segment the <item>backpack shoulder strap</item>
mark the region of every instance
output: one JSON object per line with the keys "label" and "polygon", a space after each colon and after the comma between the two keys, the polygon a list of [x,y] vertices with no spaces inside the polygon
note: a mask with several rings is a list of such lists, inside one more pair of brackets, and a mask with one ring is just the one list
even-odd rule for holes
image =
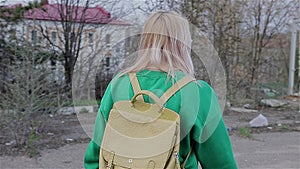
{"label": "backpack shoulder strap", "polygon": [[[128,74],[129,76],[130,81],[133,89],[134,95],[140,92],[141,90],[140,85],[137,78],[136,73],[133,72]],[[140,96],[137,98],[141,100],[144,101],[144,98],[141,96]]]}
{"label": "backpack shoulder strap", "polygon": [[173,95],[180,89],[189,83],[196,80],[196,79],[190,76],[186,76],[184,77],[178,81],[165,92],[160,98],[160,103],[162,103],[164,105],[169,99]]}
{"label": "backpack shoulder strap", "polygon": [[182,169],[185,169],[185,164],[186,166],[187,161],[190,156],[192,152],[192,148],[194,147],[191,146],[190,150],[187,155],[187,156],[183,162],[181,166]]}

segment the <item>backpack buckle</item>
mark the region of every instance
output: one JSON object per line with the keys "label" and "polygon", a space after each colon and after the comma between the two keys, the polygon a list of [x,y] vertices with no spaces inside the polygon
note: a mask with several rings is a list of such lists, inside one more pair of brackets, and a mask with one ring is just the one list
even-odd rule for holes
{"label": "backpack buckle", "polygon": [[107,166],[106,164],[106,169],[113,169],[113,163],[115,154],[112,150],[111,154],[112,152],[112,155],[109,161],[108,162]]}

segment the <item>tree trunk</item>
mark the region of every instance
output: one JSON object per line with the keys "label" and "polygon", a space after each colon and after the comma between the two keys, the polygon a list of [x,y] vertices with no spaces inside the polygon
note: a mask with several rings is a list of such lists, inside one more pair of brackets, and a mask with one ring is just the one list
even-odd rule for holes
{"label": "tree trunk", "polygon": [[71,53],[66,53],[65,56],[65,61],[64,65],[65,73],[65,91],[67,95],[68,99],[72,99],[72,81],[73,71],[74,69],[71,57]]}

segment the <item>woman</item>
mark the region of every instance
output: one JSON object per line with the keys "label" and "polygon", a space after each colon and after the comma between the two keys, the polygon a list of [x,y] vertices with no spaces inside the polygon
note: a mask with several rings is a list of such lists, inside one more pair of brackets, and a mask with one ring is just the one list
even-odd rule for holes
{"label": "woman", "polygon": [[[191,52],[191,39],[187,20],[181,17],[174,12],[158,11],[150,16],[144,27],[138,52],[138,56],[130,66],[121,71],[110,83],[102,99],[100,108],[97,116],[93,138],[87,148],[84,163],[86,169],[98,168],[99,156],[99,151],[102,139],[104,125],[107,119],[114,102],[121,100],[129,100],[133,97],[134,93],[127,73],[135,72],[139,83],[142,90],[148,90],[160,97],[165,91],[184,76],[194,76],[194,70],[190,54]],[[198,168],[198,161],[202,168],[215,169],[219,168],[226,169],[233,169],[237,168],[233,155],[232,149],[229,137],[223,121],[217,97],[214,91],[206,82],[199,80],[200,81],[190,83],[174,94],[164,106],[175,111],[180,115],[181,125],[181,138],[179,156],[180,164],[186,159],[185,168],[190,169]],[[149,98],[145,97],[145,101],[149,103]],[[191,155],[187,155],[192,148]]]}

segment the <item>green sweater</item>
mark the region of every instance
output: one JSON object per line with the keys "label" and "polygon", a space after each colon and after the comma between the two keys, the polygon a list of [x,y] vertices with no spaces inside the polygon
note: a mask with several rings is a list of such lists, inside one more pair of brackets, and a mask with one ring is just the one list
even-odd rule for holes
{"label": "green sweater", "polygon": [[[181,138],[179,155],[179,159],[182,164],[192,146],[193,150],[185,166],[186,169],[197,169],[199,161],[203,169],[235,169],[237,166],[234,158],[230,141],[226,128],[222,119],[222,116],[217,97],[213,89],[205,82],[200,80],[200,81],[190,83],[174,94],[164,106],[180,114],[181,122]],[[93,138],[88,145],[84,159],[84,165],[86,169],[94,169],[98,168],[99,152],[105,125],[114,102],[121,100],[128,100],[132,98],[134,94],[127,74],[120,77],[116,77],[110,82],[102,99],[95,123]],[[143,70],[137,73],[137,76],[142,90],[149,90],[159,97],[177,81],[184,76],[183,72],[177,71],[174,80],[168,78],[166,73],[158,71]],[[143,96],[146,102],[151,102],[147,96]]]}

